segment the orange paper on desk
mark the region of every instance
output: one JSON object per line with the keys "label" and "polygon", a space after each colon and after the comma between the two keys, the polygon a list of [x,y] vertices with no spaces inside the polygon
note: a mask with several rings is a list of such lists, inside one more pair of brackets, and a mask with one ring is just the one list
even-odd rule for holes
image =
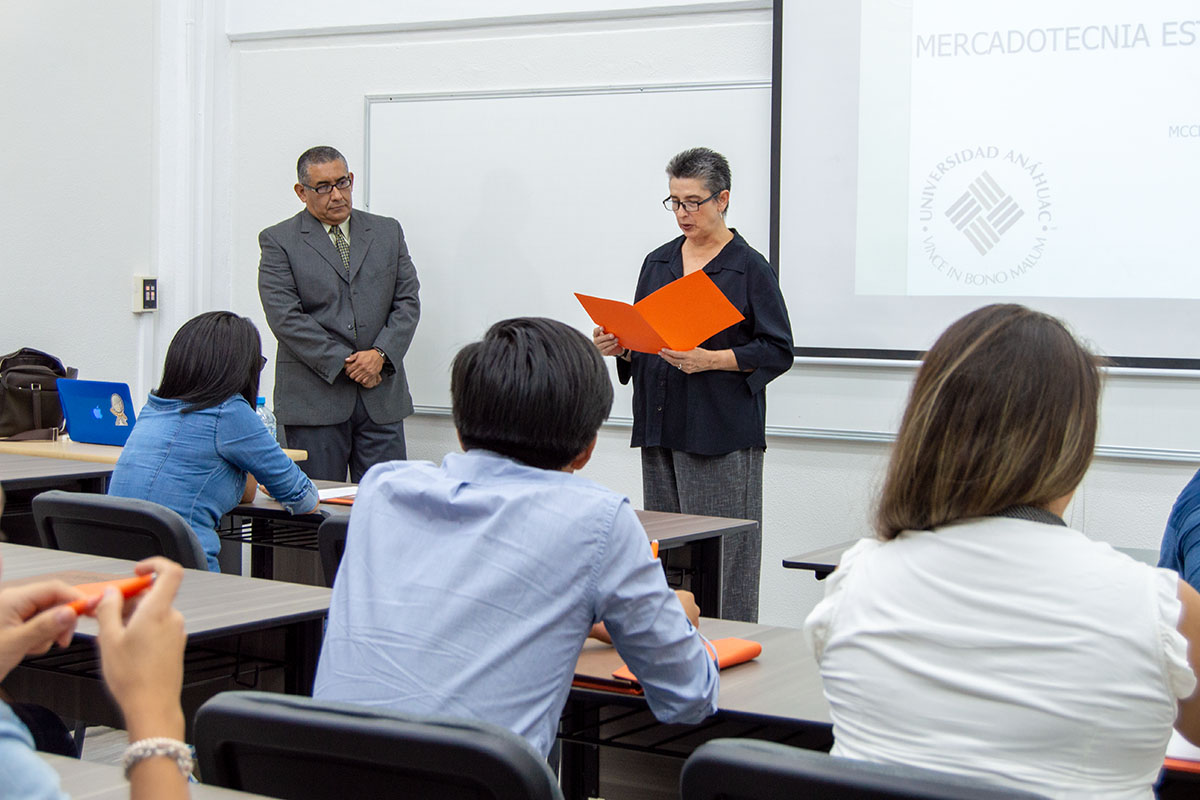
{"label": "orange paper on desk", "polygon": [[[718,668],[721,669],[755,659],[762,651],[762,645],[754,641],[730,637],[713,640],[710,643],[715,651]],[[612,673],[614,678],[629,681],[636,681],[636,678],[627,666],[623,666]]]}
{"label": "orange paper on desk", "polygon": [[579,294],[575,295],[595,323],[616,336],[623,346],[639,352],[655,353],[664,348],[682,351],[691,350],[712,336],[745,319],[702,269],[670,283],[632,305],[622,302]]}
{"label": "orange paper on desk", "polygon": [[1164,767],[1169,770],[1193,773],[1200,773],[1200,761],[1195,761],[1166,757],[1164,760]]}

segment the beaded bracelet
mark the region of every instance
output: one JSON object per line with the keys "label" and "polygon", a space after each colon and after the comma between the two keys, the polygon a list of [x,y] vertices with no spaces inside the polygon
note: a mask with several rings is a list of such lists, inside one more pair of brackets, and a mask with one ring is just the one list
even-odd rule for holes
{"label": "beaded bracelet", "polygon": [[173,758],[184,778],[190,778],[194,768],[194,761],[191,747],[182,741],[164,737],[154,737],[139,740],[130,744],[124,752],[122,759],[125,777],[128,779],[131,770],[140,762],[151,757],[165,756]]}

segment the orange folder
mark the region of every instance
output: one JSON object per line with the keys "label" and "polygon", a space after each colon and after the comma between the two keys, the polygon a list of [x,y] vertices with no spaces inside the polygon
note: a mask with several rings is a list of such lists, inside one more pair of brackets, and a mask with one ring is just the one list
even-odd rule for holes
{"label": "orange folder", "polygon": [[572,682],[573,687],[603,691],[629,695],[644,695],[643,689],[638,684],[625,681],[612,681],[594,678],[575,676]]}
{"label": "orange folder", "polygon": [[[762,651],[762,645],[755,641],[729,637],[711,641],[710,655],[715,650],[715,657],[719,670],[755,659]],[[626,681],[636,682],[636,678],[627,666],[623,666],[612,673],[614,678]]]}
{"label": "orange folder", "polygon": [[656,353],[665,348],[681,351],[691,350],[712,336],[745,319],[703,270],[698,270],[670,283],[632,305],[623,302],[579,294],[574,294],[595,323],[616,336],[624,347],[643,353]]}
{"label": "orange folder", "polygon": [[350,495],[348,496],[328,498],[320,500],[320,503],[333,504],[351,506],[354,504],[355,495]]}

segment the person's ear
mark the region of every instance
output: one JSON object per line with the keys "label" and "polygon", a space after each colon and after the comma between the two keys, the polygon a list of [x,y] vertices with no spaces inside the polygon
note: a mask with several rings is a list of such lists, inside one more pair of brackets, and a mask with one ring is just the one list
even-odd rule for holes
{"label": "person's ear", "polygon": [[564,468],[564,471],[570,472],[574,472],[583,468],[589,461],[592,455],[599,436],[593,438],[589,445]]}
{"label": "person's ear", "polygon": [[306,203],[305,193],[305,189],[302,184],[298,183],[294,185],[294,190],[297,196],[301,201]]}

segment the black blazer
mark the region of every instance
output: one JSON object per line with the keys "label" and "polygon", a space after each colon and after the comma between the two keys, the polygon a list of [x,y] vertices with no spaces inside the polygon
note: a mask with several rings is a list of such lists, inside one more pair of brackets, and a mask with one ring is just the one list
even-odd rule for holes
{"label": "black blazer", "polygon": [[[659,446],[700,455],[721,455],[749,447],[765,447],[765,385],[788,370],[793,362],[792,337],[789,318],[776,276],[767,261],[734,230],[734,237],[703,269],[746,319],[703,342],[700,347],[711,350],[733,349],[739,367],[750,372],[710,371],[688,374],[675,369],[657,354],[631,353],[631,363],[618,358],[618,376],[622,383],[634,380],[632,446]],[[651,252],[643,263],[636,290],[635,302],[683,275],[682,236]]]}

